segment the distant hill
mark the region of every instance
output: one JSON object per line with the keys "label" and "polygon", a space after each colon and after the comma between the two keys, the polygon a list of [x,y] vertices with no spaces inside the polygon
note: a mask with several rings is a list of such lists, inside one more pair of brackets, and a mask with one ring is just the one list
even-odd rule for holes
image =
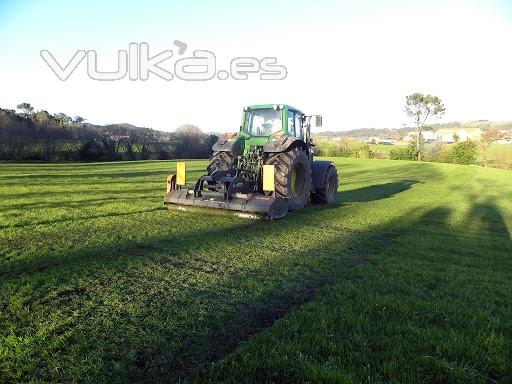
{"label": "distant hill", "polygon": [[322,137],[326,138],[343,136],[358,139],[367,139],[371,137],[388,138],[399,138],[400,136],[404,136],[409,132],[415,130],[415,128],[407,127],[402,128],[384,128],[380,129],[376,128],[366,128],[356,129],[348,131],[328,131],[316,133],[312,136],[318,137]]}
{"label": "distant hill", "polygon": [[[373,137],[377,137],[383,139],[387,138],[394,139],[398,139],[405,136],[408,133],[415,130],[415,127],[404,127],[402,128],[384,128],[380,129],[376,128],[364,128],[345,131],[328,131],[316,133],[313,135],[316,137],[327,137],[325,138],[343,136],[360,140],[366,140]],[[502,122],[494,122],[487,120],[475,120],[477,121],[461,122],[452,122],[437,124],[431,124],[430,129],[435,130],[446,128],[479,128],[485,131],[491,129],[512,130],[512,121]]]}

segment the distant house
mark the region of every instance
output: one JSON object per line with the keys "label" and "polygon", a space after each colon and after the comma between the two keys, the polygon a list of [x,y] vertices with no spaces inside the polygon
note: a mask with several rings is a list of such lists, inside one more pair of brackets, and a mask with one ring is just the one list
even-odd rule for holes
{"label": "distant house", "polygon": [[370,137],[369,139],[364,142],[367,144],[376,144],[393,145],[395,141],[394,139],[390,138],[384,138],[374,137]]}
{"label": "distant house", "polygon": [[456,141],[465,141],[467,140],[478,141],[481,139],[482,131],[480,128],[441,128],[443,129],[438,129],[435,133],[437,137],[437,141],[448,143],[452,143]]}
{"label": "distant house", "polygon": [[364,143],[369,144],[379,144],[380,140],[380,138],[375,136],[376,137],[369,137],[366,141],[365,139]]}

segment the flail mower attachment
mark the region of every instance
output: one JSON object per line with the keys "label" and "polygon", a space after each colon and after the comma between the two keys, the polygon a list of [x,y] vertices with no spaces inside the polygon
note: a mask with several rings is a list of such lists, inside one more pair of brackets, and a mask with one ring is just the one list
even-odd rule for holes
{"label": "flail mower attachment", "polygon": [[240,176],[233,175],[228,171],[219,171],[209,175],[201,176],[194,185],[186,185],[186,163],[177,163],[177,174],[171,174],[167,179],[167,192],[164,198],[164,202],[168,207],[186,211],[191,210],[195,207],[224,210],[240,217],[255,218],[278,219],[284,217],[288,212],[288,203],[281,197],[276,197],[274,191],[274,165],[263,165],[263,193],[255,192],[254,182],[247,180]]}

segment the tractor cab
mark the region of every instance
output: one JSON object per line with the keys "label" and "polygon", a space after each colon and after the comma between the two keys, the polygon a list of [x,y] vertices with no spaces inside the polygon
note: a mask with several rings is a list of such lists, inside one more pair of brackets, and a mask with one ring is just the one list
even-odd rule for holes
{"label": "tractor cab", "polygon": [[267,105],[255,105],[244,108],[244,112],[242,116],[241,131],[242,132],[251,136],[268,137],[277,134],[276,136],[290,136],[300,138],[305,138],[304,131],[305,115],[297,109],[287,105],[265,104]]}

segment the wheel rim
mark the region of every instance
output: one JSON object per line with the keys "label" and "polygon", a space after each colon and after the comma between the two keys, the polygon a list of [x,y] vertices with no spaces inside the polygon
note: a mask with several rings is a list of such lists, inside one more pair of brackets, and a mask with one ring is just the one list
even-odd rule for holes
{"label": "wheel rim", "polygon": [[333,174],[331,174],[328,180],[327,190],[328,192],[328,196],[330,197],[334,196],[337,190],[336,179],[335,175]]}
{"label": "wheel rim", "polygon": [[303,164],[297,164],[292,168],[290,177],[291,189],[291,194],[294,199],[301,196],[304,190],[305,184],[305,170]]}

